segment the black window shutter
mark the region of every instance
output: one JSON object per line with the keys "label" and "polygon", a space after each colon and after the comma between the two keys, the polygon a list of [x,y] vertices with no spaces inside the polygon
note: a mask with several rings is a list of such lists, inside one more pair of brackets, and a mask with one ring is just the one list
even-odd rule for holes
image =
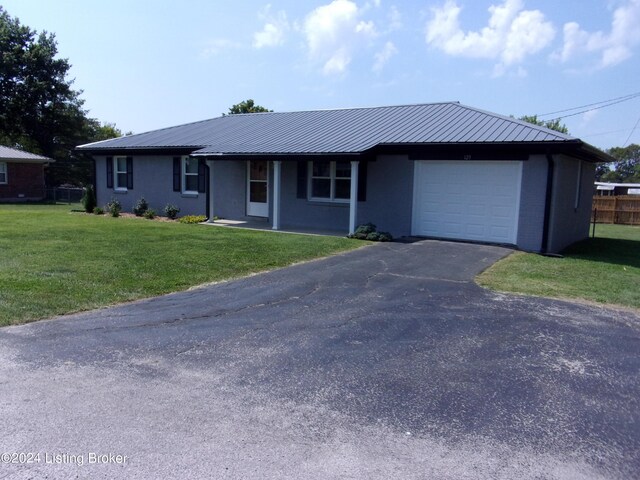
{"label": "black window shutter", "polygon": [[181,191],[181,161],[180,157],[173,157],[173,191],[177,192]]}
{"label": "black window shutter", "polygon": [[362,202],[366,201],[367,185],[367,172],[368,162],[364,161],[359,164],[358,175],[358,201]]}
{"label": "black window shutter", "polygon": [[113,174],[113,157],[106,157],[106,172],[107,178],[106,180],[107,188],[113,188],[113,179],[114,181]]}
{"label": "black window shutter", "polygon": [[133,161],[132,157],[126,157],[127,180],[127,189],[133,189]]}
{"label": "black window shutter", "polygon": [[206,193],[206,164],[204,159],[199,159],[198,168],[198,193]]}
{"label": "black window shutter", "polygon": [[307,199],[307,160],[297,161],[297,199]]}

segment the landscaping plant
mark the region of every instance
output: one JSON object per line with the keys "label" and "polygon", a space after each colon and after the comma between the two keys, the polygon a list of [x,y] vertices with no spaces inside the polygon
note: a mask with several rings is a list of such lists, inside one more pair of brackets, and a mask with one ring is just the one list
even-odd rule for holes
{"label": "landscaping plant", "polygon": [[133,213],[138,217],[142,216],[146,213],[149,208],[148,202],[143,198],[145,197],[141,197],[136,203],[133,209]]}
{"label": "landscaping plant", "polygon": [[96,207],[97,203],[94,189],[92,185],[87,185],[84,190],[84,194],[81,200],[83,206],[86,213],[92,213]]}
{"label": "landscaping plant", "polygon": [[203,215],[186,215],[188,216],[181,217],[179,220],[180,223],[187,224],[194,224],[201,223],[205,221],[207,217]]}
{"label": "landscaping plant", "polygon": [[348,238],[353,238],[363,240],[385,242],[392,241],[392,235],[387,232],[377,232],[376,225],[369,223],[359,225],[353,234],[348,235]]}
{"label": "landscaping plant", "polygon": [[110,202],[106,205],[105,209],[109,212],[112,217],[119,217],[122,209],[121,203],[116,199],[112,198]]}
{"label": "landscaping plant", "polygon": [[180,210],[181,209],[176,206],[171,204],[167,204],[165,207],[164,211],[167,217],[171,219],[175,219],[180,211]]}

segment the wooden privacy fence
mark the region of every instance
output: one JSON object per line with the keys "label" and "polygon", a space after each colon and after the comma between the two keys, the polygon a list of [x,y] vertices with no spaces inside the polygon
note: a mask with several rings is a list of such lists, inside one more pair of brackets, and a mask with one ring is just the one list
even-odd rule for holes
{"label": "wooden privacy fence", "polygon": [[592,223],[594,220],[598,223],[620,224],[633,225],[640,225],[640,196],[594,196],[592,206]]}

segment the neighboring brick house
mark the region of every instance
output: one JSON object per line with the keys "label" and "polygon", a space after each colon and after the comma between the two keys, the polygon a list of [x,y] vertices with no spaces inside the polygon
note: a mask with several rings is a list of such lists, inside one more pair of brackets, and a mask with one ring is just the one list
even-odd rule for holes
{"label": "neighboring brick house", "polygon": [[41,200],[46,197],[44,167],[55,160],[8,147],[0,146],[0,201],[16,201]]}

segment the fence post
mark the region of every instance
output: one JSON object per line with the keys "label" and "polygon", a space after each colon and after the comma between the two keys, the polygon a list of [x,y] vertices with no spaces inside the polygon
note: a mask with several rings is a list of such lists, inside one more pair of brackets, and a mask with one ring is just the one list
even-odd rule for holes
{"label": "fence post", "polygon": [[593,219],[592,234],[592,238],[595,238],[595,229],[597,221],[597,208],[595,208],[593,214]]}
{"label": "fence post", "polygon": [[613,210],[613,224],[618,224],[618,220],[617,203],[617,196],[614,195]]}

